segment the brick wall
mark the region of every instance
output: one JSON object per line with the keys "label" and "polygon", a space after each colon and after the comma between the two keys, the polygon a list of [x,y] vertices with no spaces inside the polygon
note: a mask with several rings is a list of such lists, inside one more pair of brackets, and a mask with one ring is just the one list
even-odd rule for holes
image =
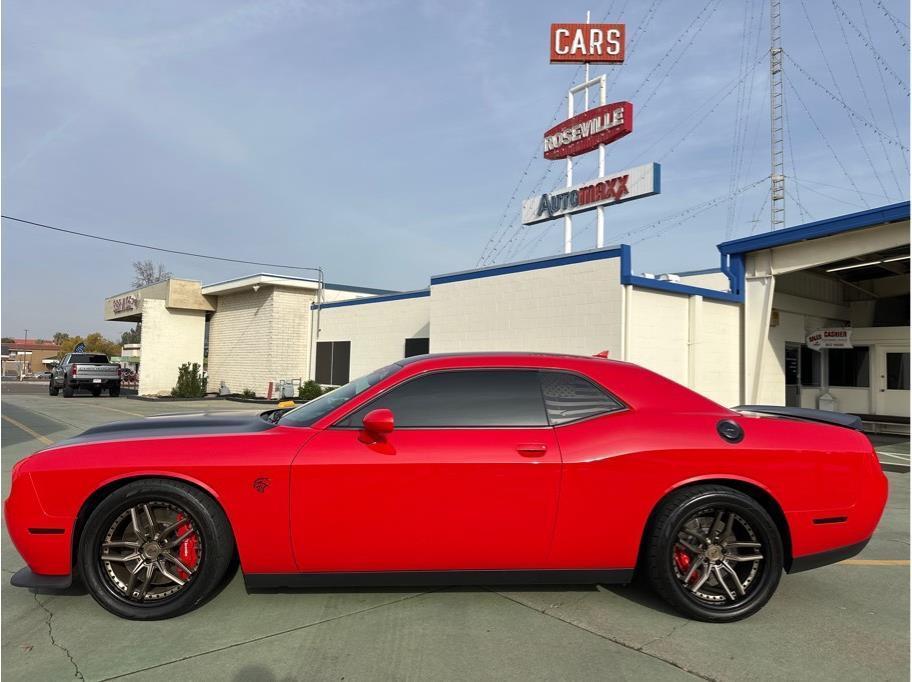
{"label": "brick wall", "polygon": [[205,326],[205,311],[168,310],[163,299],[142,299],[142,313],[143,325],[142,334],[140,380],[138,390],[141,395],[167,395],[176,384],[180,365],[186,362],[203,364],[203,357]]}
{"label": "brick wall", "polygon": [[319,341],[351,341],[350,375],[352,379],[403,358],[405,338],[429,337],[430,297],[420,297],[333,308],[326,308],[320,311],[320,326]]}
{"label": "brick wall", "polygon": [[219,296],[216,310],[210,321],[208,370],[210,391],[217,391],[222,380],[235,394],[249,388],[261,396],[266,395],[268,383],[284,379],[306,378],[310,335],[311,303],[314,297],[311,292],[262,286],[257,292],[252,290]]}
{"label": "brick wall", "polygon": [[591,355],[606,349],[616,358],[620,356],[622,289],[619,283],[619,258],[609,258],[586,262],[433,285],[431,299],[431,352],[470,351],[538,351]]}

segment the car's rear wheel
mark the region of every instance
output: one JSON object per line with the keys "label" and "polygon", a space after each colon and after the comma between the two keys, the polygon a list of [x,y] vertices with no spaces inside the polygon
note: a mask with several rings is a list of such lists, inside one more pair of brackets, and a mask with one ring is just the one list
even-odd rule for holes
{"label": "car's rear wheel", "polygon": [[650,582],[659,595],[680,611],[694,619],[711,622],[730,622],[748,617],[764,606],[776,590],[783,567],[783,554],[781,538],[775,523],[765,509],[755,500],[746,494],[724,486],[702,485],[683,489],[671,495],[657,511],[648,531],[645,562]]}
{"label": "car's rear wheel", "polygon": [[49,382],[49,396],[57,396],[59,392],[59,388],[55,384],[52,377]]}
{"label": "car's rear wheel", "polygon": [[104,608],[121,617],[137,620],[154,620],[174,617],[194,609],[212,595],[224,577],[234,552],[234,542],[229,524],[221,508],[210,496],[189,485],[169,479],[148,479],[130,483],[116,490],[102,500],[89,517],[80,539],[79,552],[79,570],[86,586],[93,596]]}
{"label": "car's rear wheel", "polygon": [[65,379],[62,390],[64,398],[70,398],[74,396],[75,390],[73,386],[69,384]]}

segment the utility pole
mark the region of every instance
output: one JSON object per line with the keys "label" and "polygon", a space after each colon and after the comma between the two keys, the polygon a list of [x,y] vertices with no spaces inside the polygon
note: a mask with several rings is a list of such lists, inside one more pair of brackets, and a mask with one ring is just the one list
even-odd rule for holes
{"label": "utility pole", "polygon": [[785,225],[785,199],[783,97],[782,69],[783,65],[781,41],[781,0],[770,0],[770,102],[771,124],[771,154],[770,197],[771,208],[770,219],[770,230],[773,231]]}

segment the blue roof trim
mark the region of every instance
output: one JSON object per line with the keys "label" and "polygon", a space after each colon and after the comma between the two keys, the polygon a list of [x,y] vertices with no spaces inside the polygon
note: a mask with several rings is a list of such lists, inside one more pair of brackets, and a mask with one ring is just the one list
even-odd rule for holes
{"label": "blue roof trim", "polygon": [[622,256],[622,247],[608,247],[569,254],[524,261],[508,265],[494,266],[435,276],[431,276],[431,286],[437,285],[536,270],[598,260],[618,257]]}
{"label": "blue roof trim", "polygon": [[718,249],[723,254],[740,254],[806,240],[824,237],[875,225],[909,219],[910,215],[910,202],[906,201],[784,229],[769,233],[737,239],[719,244]]}
{"label": "blue roof trim", "polygon": [[330,283],[324,283],[324,287],[329,290],[344,291],[356,293],[364,293],[381,295],[388,294],[403,293],[397,290],[383,289],[369,287],[357,286],[334,283]]}
{"label": "blue roof trim", "polygon": [[698,295],[708,299],[720,300],[728,302],[743,303],[743,297],[739,292],[731,293],[673,282],[643,277],[633,274],[631,268],[631,251],[629,245],[621,245],[621,284],[634,286],[672,293],[691,296]]}
{"label": "blue roof trim", "polygon": [[675,274],[679,276],[689,276],[706,274],[721,273],[722,269],[719,267],[712,268],[708,268],[695,270],[685,271],[675,271],[667,274]]}
{"label": "blue roof trim", "polygon": [[400,300],[417,298],[430,296],[430,289],[424,289],[415,291],[375,296],[318,304],[311,304],[311,309],[324,309],[393,301]]}

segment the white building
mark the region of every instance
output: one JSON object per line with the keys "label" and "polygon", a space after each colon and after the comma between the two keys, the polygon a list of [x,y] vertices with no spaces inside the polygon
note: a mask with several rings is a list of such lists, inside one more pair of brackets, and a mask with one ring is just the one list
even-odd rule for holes
{"label": "white building", "polygon": [[[269,383],[300,376],[333,386],[407,356],[427,352],[514,350],[593,354],[607,350],[610,357],[643,364],[724,404],[782,404],[820,407],[866,415],[909,418],[909,202],[897,204],[720,244],[720,268],[652,277],[632,273],[630,247],[625,245],[433,276],[426,290],[394,293],[328,284],[322,292],[314,281],[262,274],[207,286],[178,279],[107,300],[106,319],[143,320],[141,393],[171,390],[181,361],[201,362],[207,319],[209,386],[214,391],[222,380],[235,392],[247,387],[265,395]],[[807,339],[820,329],[850,330],[851,347],[811,350]],[[114,302],[131,296],[142,301],[131,310],[113,314]]]}

